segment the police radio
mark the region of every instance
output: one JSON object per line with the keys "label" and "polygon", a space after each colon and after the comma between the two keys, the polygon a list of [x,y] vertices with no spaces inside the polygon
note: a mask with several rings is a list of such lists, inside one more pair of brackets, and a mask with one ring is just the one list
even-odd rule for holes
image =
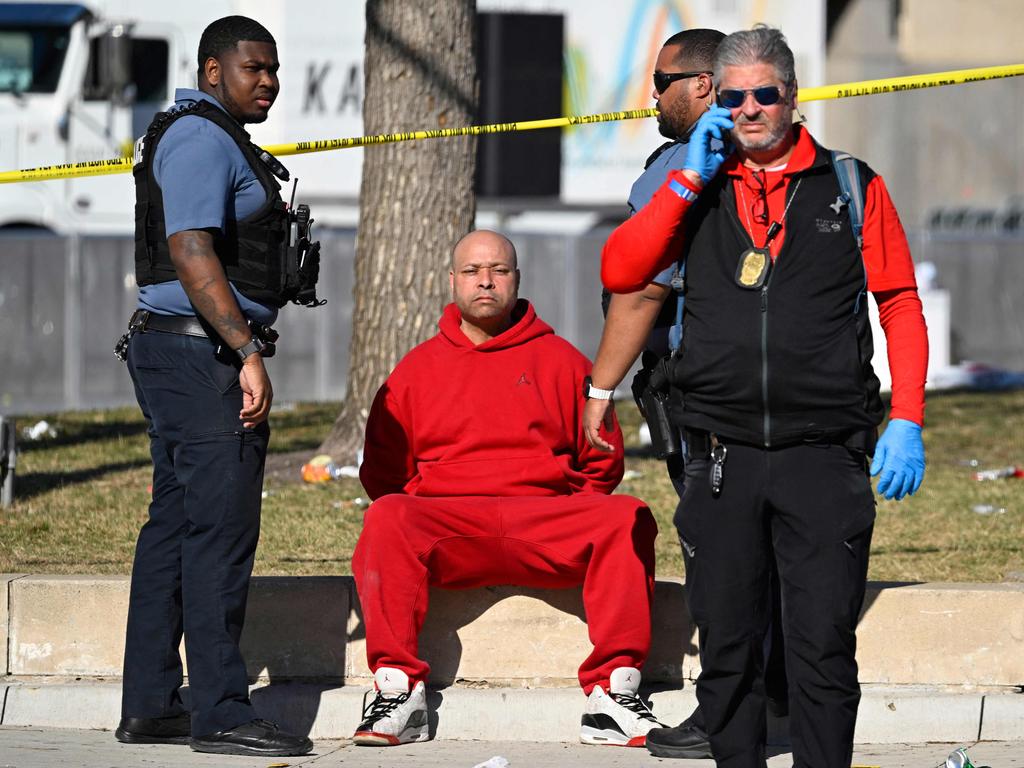
{"label": "police radio", "polygon": [[320,253],[320,242],[311,240],[311,227],[314,221],[310,215],[310,208],[307,204],[294,205],[294,201],[298,178],[293,181],[292,197],[288,207],[288,238],[284,268],[285,275],[286,295],[294,303],[310,307],[316,307],[327,303],[316,297],[316,285],[319,275]]}

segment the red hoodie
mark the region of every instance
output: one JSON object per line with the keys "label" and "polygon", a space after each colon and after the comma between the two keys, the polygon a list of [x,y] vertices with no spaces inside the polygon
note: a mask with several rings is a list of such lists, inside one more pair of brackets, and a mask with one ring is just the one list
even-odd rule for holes
{"label": "red hoodie", "polygon": [[513,326],[499,336],[476,346],[460,331],[461,315],[454,303],[447,306],[439,322],[440,333],[412,350],[400,361],[377,394],[368,419],[360,480],[372,499],[391,493],[425,496],[559,496],[582,492],[610,493],[621,481],[623,470],[621,430],[617,427],[606,437],[617,449],[613,455],[590,448],[581,429],[583,379],[590,372],[591,362],[538,317],[529,302],[520,298],[513,314]]}

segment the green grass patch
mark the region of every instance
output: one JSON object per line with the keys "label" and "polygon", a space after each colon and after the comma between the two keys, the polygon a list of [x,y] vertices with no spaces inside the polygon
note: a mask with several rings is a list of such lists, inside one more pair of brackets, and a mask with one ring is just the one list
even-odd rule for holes
{"label": "green grass patch", "polygon": [[[1024,463],[1024,392],[932,394],[929,399],[925,438],[929,464],[925,481],[917,496],[897,503],[879,499],[870,572],[871,579],[905,581],[998,581],[1024,578],[1024,478],[977,483],[971,476],[976,469]],[[58,429],[57,437],[31,441],[20,436],[14,507],[0,511],[0,572],[112,574],[129,574],[137,531],[145,521],[151,472],[145,424],[135,408],[36,415],[19,419],[19,429],[44,418]],[[311,486],[297,481],[300,456],[312,454],[340,409],[336,402],[275,408],[271,421],[273,431],[256,573],[267,575],[349,574],[350,558],[360,529],[362,510],[353,500],[366,496],[356,479]],[[659,575],[682,575],[683,567],[672,522],[676,497],[660,461],[630,455],[626,468],[641,474],[619,488],[648,501],[662,530],[657,545]],[[630,403],[619,406],[628,445],[635,447],[639,417]],[[1004,513],[978,514],[973,509],[987,504]]]}

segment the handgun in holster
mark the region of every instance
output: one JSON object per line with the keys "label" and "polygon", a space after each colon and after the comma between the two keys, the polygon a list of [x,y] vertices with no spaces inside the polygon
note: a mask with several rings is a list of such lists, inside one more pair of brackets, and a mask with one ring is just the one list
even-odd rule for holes
{"label": "handgun in holster", "polygon": [[662,460],[680,454],[682,449],[678,428],[671,422],[669,410],[669,380],[666,368],[670,358],[660,358],[646,351],[643,360],[643,366],[634,377],[631,388],[635,401],[648,426],[655,455]]}

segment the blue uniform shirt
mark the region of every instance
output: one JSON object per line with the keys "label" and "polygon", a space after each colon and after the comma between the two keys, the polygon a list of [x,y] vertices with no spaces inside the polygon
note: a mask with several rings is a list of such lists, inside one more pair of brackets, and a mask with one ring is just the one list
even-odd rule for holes
{"label": "blue uniform shirt", "polygon": [[[238,146],[224,130],[205,118],[192,115],[177,120],[165,133],[159,142],[153,161],[154,177],[162,192],[167,236],[186,230],[215,229],[223,232],[227,221],[243,219],[257,211],[266,201],[266,193]],[[138,307],[158,314],[194,316],[195,312],[180,282],[178,280],[140,287]],[[232,284],[232,289],[242,311],[247,318],[270,324],[277,318],[277,308],[246,299]],[[205,100],[223,109],[215,98],[199,90],[176,89],[175,107],[186,106],[198,100]]]}

